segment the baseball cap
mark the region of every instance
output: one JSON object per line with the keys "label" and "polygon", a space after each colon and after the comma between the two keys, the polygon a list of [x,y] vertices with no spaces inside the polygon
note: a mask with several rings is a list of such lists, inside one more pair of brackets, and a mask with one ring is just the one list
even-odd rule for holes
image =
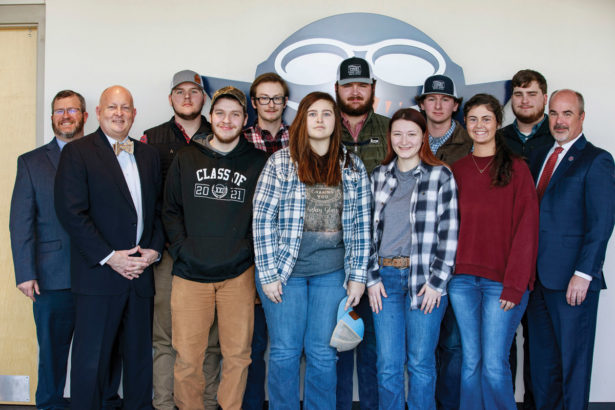
{"label": "baseball cap", "polygon": [[358,82],[362,83],[373,84],[373,81],[370,67],[367,61],[361,58],[356,57],[352,57],[343,61],[338,68],[337,77],[337,85],[344,85],[353,82]]}
{"label": "baseball cap", "polygon": [[340,352],[350,350],[357,346],[362,340],[364,333],[364,322],[352,308],[350,308],[346,311],[344,310],[348,297],[346,296],[341,301],[338,306],[337,319],[338,321],[334,329],[330,342],[330,346],[334,347]]}
{"label": "baseball cap", "polygon": [[456,91],[455,85],[452,79],[446,76],[442,75],[434,75],[427,78],[424,84],[422,93],[419,97],[430,94],[438,94],[447,95],[456,98],[458,98]]}
{"label": "baseball cap", "polygon": [[187,82],[193,83],[198,86],[202,89],[204,89],[202,77],[197,73],[191,70],[183,70],[175,73],[171,82],[171,92],[175,88],[182,83]]}
{"label": "baseball cap", "polygon": [[217,99],[223,96],[231,97],[238,101],[243,108],[245,113],[247,108],[246,103],[246,97],[244,93],[236,87],[230,86],[225,87],[221,88],[214,93],[211,100],[211,104],[212,110]]}

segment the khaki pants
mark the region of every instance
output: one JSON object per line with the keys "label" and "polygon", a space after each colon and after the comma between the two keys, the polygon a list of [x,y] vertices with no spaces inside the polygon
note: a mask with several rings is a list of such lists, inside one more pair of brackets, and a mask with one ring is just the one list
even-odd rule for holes
{"label": "khaki pants", "polygon": [[[173,259],[165,249],[162,256],[160,263],[154,266],[154,276],[156,293],[154,299],[153,332],[153,346],[154,350],[153,365],[153,386],[154,392],[153,405],[156,410],[175,410],[175,403],[173,397],[173,371],[176,353],[172,346],[172,331],[170,302],[171,298]],[[218,340],[217,324],[215,320],[209,335],[209,343],[206,356],[203,365],[203,369],[207,382],[204,395],[205,410],[217,410],[217,404],[216,394],[218,387],[221,355]]]}
{"label": "khaki pants", "polygon": [[220,346],[223,358],[221,378],[217,394],[218,402],[223,409],[228,410],[241,409],[250,358],[255,296],[254,273],[254,265],[237,277],[216,283],[201,283],[187,280],[174,276],[171,299],[173,346],[177,352],[174,370],[175,383],[174,390],[176,405],[182,410],[199,410],[204,409],[202,398],[206,380],[201,365],[204,359],[208,343],[210,329],[217,314]]}

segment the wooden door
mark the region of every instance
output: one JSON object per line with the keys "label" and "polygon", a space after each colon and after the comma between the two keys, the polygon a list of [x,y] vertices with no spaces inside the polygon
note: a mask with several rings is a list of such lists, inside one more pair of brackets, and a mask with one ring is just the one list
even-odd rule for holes
{"label": "wooden door", "polygon": [[[2,147],[0,151],[0,377],[4,379],[2,383],[6,388],[8,380],[27,380],[25,391],[21,384],[17,386],[20,391],[11,397],[20,401],[0,401],[2,403],[34,404],[34,395],[37,383],[38,349],[32,311],[32,302],[17,289],[14,275],[8,227],[10,203],[16,172],[16,162],[18,155],[34,148],[36,144],[37,34],[36,27],[0,27],[0,143]],[[23,376],[17,379],[11,376]]]}

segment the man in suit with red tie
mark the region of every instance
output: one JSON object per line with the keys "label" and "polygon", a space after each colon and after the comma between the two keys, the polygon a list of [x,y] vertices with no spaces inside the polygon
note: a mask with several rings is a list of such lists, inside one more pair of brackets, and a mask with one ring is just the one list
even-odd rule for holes
{"label": "man in suit with red tie", "polygon": [[76,316],[71,365],[71,399],[72,409],[99,409],[105,382],[109,377],[114,347],[119,346],[122,359],[124,403],[123,408],[134,409],[152,409],[152,317],[154,288],[151,264],[159,259],[164,243],[160,214],[159,194],[161,187],[160,157],[155,149],[127,137],[136,113],[130,92],[122,86],[112,86],[102,93],[96,112],[100,125],[96,132],[66,146],[62,152],[55,182],[55,204],[57,215],[71,240],[71,284],[75,299]]}
{"label": "man in suit with red tie", "polygon": [[615,168],[612,156],[606,151],[596,147],[587,141],[582,131],[584,116],[584,102],[581,94],[571,90],[559,90],[552,93],[549,105],[549,128],[555,140],[554,144],[534,151],[530,159],[530,166],[537,183],[537,189],[540,202],[540,227],[536,285],[528,305],[528,316],[532,381],[537,409],[586,409],[588,403],[599,294],[605,283],[602,270],[608,241],[613,230],[615,205]]}

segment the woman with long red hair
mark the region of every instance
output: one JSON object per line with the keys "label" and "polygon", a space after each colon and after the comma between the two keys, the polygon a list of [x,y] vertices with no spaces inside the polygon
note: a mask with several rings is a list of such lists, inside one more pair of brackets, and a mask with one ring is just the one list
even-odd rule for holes
{"label": "woman with long red hair", "polygon": [[328,345],[336,323],[337,306],[347,293],[346,308],[357,305],[364,291],[369,253],[371,197],[367,172],[360,158],[346,151],[341,141],[341,119],[336,103],[328,93],[312,92],[300,102],[295,120],[290,128],[290,145],[271,156],[260,176],[254,197],[253,228],[257,275],[256,284],[266,317],[270,339],[268,387],[270,409],[299,409],[299,371],[301,354],[305,351],[306,365],[303,405],[305,409],[334,409],[336,405],[336,350]]}
{"label": "woman with long red hair", "polygon": [[407,404],[410,409],[435,409],[436,362],[435,351],[438,341],[441,322],[448,303],[446,288],[453,272],[458,232],[457,188],[451,170],[442,162],[436,159],[430,149],[425,120],[419,112],[410,108],[397,110],[391,119],[387,138],[388,152],[382,164],[373,171],[371,181],[374,204],[372,245],[368,270],[368,291],[376,334],[378,357],[377,365],[380,409],[403,409],[405,400],[404,365],[408,365],[409,381]]}

